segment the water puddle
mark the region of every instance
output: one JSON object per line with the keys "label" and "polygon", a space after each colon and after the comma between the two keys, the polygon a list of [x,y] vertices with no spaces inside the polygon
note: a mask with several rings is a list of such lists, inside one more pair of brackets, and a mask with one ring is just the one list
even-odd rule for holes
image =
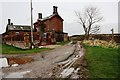
{"label": "water puddle", "polygon": [[79,51],[80,58],[85,54],[81,51]]}
{"label": "water puddle", "polygon": [[23,78],[23,74],[24,75],[31,72],[32,71],[25,71],[23,72],[17,72],[11,73],[7,76],[5,77],[8,78]]}
{"label": "water puddle", "polygon": [[0,68],[4,67],[8,67],[9,66],[8,63],[7,58],[0,58]]}
{"label": "water puddle", "polygon": [[66,70],[65,68],[61,74],[61,77],[64,78],[70,75],[70,73],[71,75],[74,70],[74,68],[66,68]]}

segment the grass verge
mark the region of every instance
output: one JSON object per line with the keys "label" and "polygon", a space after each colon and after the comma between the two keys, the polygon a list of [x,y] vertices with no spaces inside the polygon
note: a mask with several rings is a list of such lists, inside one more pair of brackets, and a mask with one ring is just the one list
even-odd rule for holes
{"label": "grass verge", "polygon": [[49,48],[37,48],[26,50],[25,50],[15,47],[8,45],[4,44],[3,46],[2,44],[2,54],[25,54],[36,53],[48,50],[52,50]]}
{"label": "grass verge", "polygon": [[119,73],[118,64],[118,49],[116,48],[112,49],[114,48],[107,48],[97,47],[93,47],[85,45],[85,47],[87,51],[86,58],[87,59],[89,74],[88,72],[89,78],[118,78]]}

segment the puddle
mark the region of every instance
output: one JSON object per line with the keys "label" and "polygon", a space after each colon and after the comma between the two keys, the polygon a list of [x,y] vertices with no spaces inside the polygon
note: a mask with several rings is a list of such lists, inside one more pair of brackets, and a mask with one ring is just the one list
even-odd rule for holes
{"label": "puddle", "polygon": [[8,67],[9,66],[8,63],[7,58],[0,58],[0,68],[4,67]]}
{"label": "puddle", "polygon": [[80,58],[81,57],[84,55],[83,52],[79,51]]}
{"label": "puddle", "polygon": [[14,67],[18,66],[18,64],[13,64],[12,67]]}
{"label": "puddle", "polygon": [[64,78],[70,75],[70,73],[71,75],[74,70],[74,68],[67,68],[66,70],[65,68],[61,74],[62,78]]}
{"label": "puddle", "polygon": [[69,54],[69,52],[64,53],[67,54]]}
{"label": "puddle", "polygon": [[32,71],[25,71],[23,72],[17,72],[11,73],[7,76],[5,77],[8,78],[23,78],[23,74],[24,75]]}

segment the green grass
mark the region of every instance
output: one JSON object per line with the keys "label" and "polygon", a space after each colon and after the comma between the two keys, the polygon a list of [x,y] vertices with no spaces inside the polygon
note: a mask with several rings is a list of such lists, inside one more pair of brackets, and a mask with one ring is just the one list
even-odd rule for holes
{"label": "green grass", "polygon": [[64,45],[70,42],[71,41],[64,41],[60,42],[57,42],[56,45]]}
{"label": "green grass", "polygon": [[87,60],[89,73],[88,72],[89,78],[117,78],[119,73],[118,68],[118,49],[109,48],[95,47],[85,46],[86,50],[87,50],[86,57]]}
{"label": "green grass", "polygon": [[37,48],[26,50],[25,50],[15,47],[8,45],[4,44],[3,46],[2,44],[2,54],[26,54],[37,53],[48,50],[52,50],[49,48]]}
{"label": "green grass", "polygon": [[2,52],[2,44],[0,42],[0,55]]}

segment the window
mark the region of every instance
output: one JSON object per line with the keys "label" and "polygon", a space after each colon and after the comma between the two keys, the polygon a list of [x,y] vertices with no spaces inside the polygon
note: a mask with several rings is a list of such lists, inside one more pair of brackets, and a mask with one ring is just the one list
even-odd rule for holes
{"label": "window", "polygon": [[19,27],[22,29],[23,31],[23,27]]}
{"label": "window", "polygon": [[20,32],[16,32],[16,35],[20,34],[18,33]]}

